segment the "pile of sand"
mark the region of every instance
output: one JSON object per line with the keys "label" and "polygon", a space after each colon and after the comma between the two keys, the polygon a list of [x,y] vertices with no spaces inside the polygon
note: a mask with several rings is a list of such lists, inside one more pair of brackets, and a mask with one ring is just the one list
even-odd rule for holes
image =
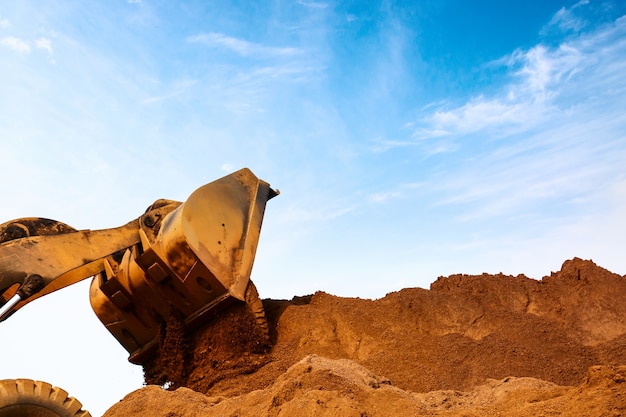
{"label": "pile of sand", "polygon": [[[378,300],[336,297],[321,292],[289,301],[264,300],[272,336],[271,346],[259,345],[248,325],[245,311],[231,309],[186,339],[185,343],[162,355],[159,384],[166,380],[174,389],[168,391],[152,385],[132,393],[105,413],[105,417],[144,416],[192,417],[197,416],[406,416],[573,415],[599,416],[626,415],[626,349],[626,278],[599,267],[592,262],[575,259],[564,262],[562,270],[538,281],[522,276],[487,275],[455,275],[435,281],[429,289],[405,289]],[[175,366],[167,365],[169,356],[178,359]],[[176,349],[184,344],[184,353]]]}

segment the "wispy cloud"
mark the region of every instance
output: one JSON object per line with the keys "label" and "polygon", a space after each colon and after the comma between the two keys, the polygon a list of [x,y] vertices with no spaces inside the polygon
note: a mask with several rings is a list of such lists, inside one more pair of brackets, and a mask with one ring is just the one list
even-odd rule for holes
{"label": "wispy cloud", "polygon": [[393,200],[398,199],[405,198],[408,193],[412,193],[417,189],[425,188],[427,184],[424,182],[413,182],[402,184],[393,189],[384,191],[371,193],[367,196],[367,200],[369,203],[380,204],[387,203]]}
{"label": "wispy cloud", "polygon": [[37,48],[46,50],[49,54],[53,53],[52,45],[50,39],[44,38],[43,37],[34,41],[35,45]]}
{"label": "wispy cloud", "polygon": [[357,208],[353,205],[341,206],[337,203],[330,204],[326,204],[308,205],[313,208],[305,208],[293,205],[282,213],[281,222],[294,225],[304,225],[309,226],[334,220],[347,214],[354,211]]}
{"label": "wispy cloud", "polygon": [[187,92],[191,88],[199,82],[197,80],[189,79],[182,79],[174,82],[171,86],[167,88],[167,91],[161,94],[151,96],[141,100],[141,104],[147,105],[168,100],[181,95]]}
{"label": "wispy cloud", "polygon": [[[460,107],[449,110],[441,109],[434,112],[424,118],[424,123],[414,131],[413,137],[420,140],[440,137],[465,135],[481,131],[507,128],[502,134],[510,133],[513,128],[520,126],[530,127],[542,119],[542,115],[548,110],[545,101],[537,97],[534,101],[528,97],[520,98],[518,92],[510,91],[507,97],[489,98],[481,96],[472,99]],[[455,149],[457,148],[439,144],[436,148]]]}
{"label": "wispy cloud", "polygon": [[[557,92],[551,88],[558,89],[558,85],[566,80],[582,68],[584,55],[588,55],[576,45],[564,44],[551,51],[543,45],[539,45],[527,51],[517,51],[509,58],[509,67],[514,68],[521,65],[520,69],[515,73],[519,78],[520,82],[512,88],[512,93],[518,92],[525,95],[534,102],[544,102],[550,100]],[[515,99],[515,94],[510,98]]]}
{"label": "wispy cloud", "polygon": [[299,48],[287,47],[280,47],[268,46],[233,37],[228,36],[221,33],[212,32],[195,35],[188,37],[187,41],[191,43],[199,43],[214,48],[220,48],[225,49],[246,57],[262,57],[291,56],[299,54],[302,52]]}
{"label": "wispy cloud", "polygon": [[11,49],[20,54],[24,55],[29,54],[32,50],[32,44],[36,48],[45,50],[51,55],[53,52],[51,40],[47,38],[39,38],[32,42],[27,40],[12,36],[8,36],[0,39],[0,44]]}
{"label": "wispy cloud", "polygon": [[581,126],[572,126],[565,132],[554,132],[558,134],[570,134],[574,138],[573,143],[568,146],[547,143],[544,134],[534,138],[535,147],[530,147],[503,155],[495,151],[476,159],[475,164],[462,166],[462,175],[456,172],[454,177],[443,177],[431,189],[441,197],[435,205],[441,207],[451,205],[464,208],[457,212],[457,221],[472,221],[497,218],[502,216],[519,217],[534,217],[539,209],[544,219],[557,218],[564,219],[571,210],[564,208],[584,204],[590,204],[602,191],[596,186],[616,174],[616,166],[607,159],[607,150],[599,149],[585,140],[574,136]]}
{"label": "wispy cloud", "polygon": [[229,173],[233,172],[235,169],[235,168],[232,164],[228,163],[225,163],[220,166],[220,170],[224,172]]}
{"label": "wispy cloud", "polygon": [[387,191],[385,192],[378,192],[371,194],[368,198],[369,201],[374,203],[378,203],[378,204],[387,202],[394,199],[402,197],[403,194],[399,191]]}
{"label": "wispy cloud", "polygon": [[[556,218],[566,222],[566,212],[573,216],[613,193],[615,182],[624,181],[623,162],[626,158],[626,97],[626,16],[602,27],[573,37],[554,47],[540,44],[526,50],[517,50],[492,65],[502,65],[508,72],[510,81],[493,94],[478,95],[455,107],[440,102],[422,109],[422,118],[405,126],[413,132],[411,140],[382,142],[389,148],[415,146],[420,157],[447,161],[445,170],[430,169],[431,181],[420,191],[420,195],[428,195],[436,208],[454,207],[456,219],[460,221],[480,221],[497,218]],[[384,202],[390,199],[415,197],[415,192],[400,187],[371,195],[371,202]]]}
{"label": "wispy cloud", "polygon": [[581,45],[564,44],[552,50],[543,45],[538,45],[528,50],[519,50],[499,62],[509,69],[512,82],[504,86],[498,95],[488,97],[483,95],[471,99],[461,106],[450,109],[441,108],[426,115],[413,134],[416,139],[426,139],[447,136],[460,136],[481,132],[502,136],[513,134],[523,130],[530,130],[551,116],[556,109],[554,101],[564,84],[574,75],[595,62],[590,55],[595,52],[582,50]]}
{"label": "wispy cloud", "polygon": [[0,18],[0,28],[6,29],[4,28],[9,28],[11,25],[10,21],[6,18]]}
{"label": "wispy cloud", "polygon": [[5,38],[0,39],[0,44],[9,48],[21,54],[27,54],[31,52],[31,48],[30,43],[22,39],[13,36],[3,37]]}
{"label": "wispy cloud", "polygon": [[308,8],[317,9],[325,9],[329,7],[329,3],[311,1],[307,1],[299,0],[298,3],[299,4]]}
{"label": "wispy cloud", "polygon": [[563,7],[557,11],[547,25],[541,30],[541,34],[545,36],[556,31],[559,31],[563,33],[568,33],[572,32],[577,33],[587,27],[589,23],[585,18],[581,16],[581,12],[590,4],[590,0],[581,0],[569,8]]}
{"label": "wispy cloud", "polygon": [[[527,50],[518,50],[491,65],[505,65],[511,78],[511,82],[503,86],[498,94],[487,96],[478,96],[457,107],[449,108],[442,106],[438,109],[425,114],[415,125],[414,138],[421,140],[453,136],[459,138],[469,134],[480,132],[492,136],[502,137],[524,131],[530,131],[538,125],[554,117],[555,113],[565,110],[559,102],[560,97],[582,89],[591,82],[595,85],[603,83],[601,63],[613,66],[617,63],[624,63],[624,42],[619,39],[626,31],[626,19],[620,19],[613,25],[605,27],[596,32],[584,35],[553,48],[540,44]],[[580,98],[583,102],[586,98],[584,94]]]}
{"label": "wispy cloud", "polygon": [[578,32],[588,24],[587,20],[577,17],[572,11],[572,9],[562,7],[553,17],[547,26],[543,29],[542,33],[547,34],[551,28],[557,27],[561,30],[566,32],[571,31]]}

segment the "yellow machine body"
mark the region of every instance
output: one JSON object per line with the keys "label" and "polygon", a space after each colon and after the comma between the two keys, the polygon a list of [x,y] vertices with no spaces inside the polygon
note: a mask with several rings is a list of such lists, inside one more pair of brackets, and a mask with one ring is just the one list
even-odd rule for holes
{"label": "yellow machine body", "polygon": [[249,170],[243,169],[199,188],[183,203],[167,200],[157,200],[141,217],[119,228],[93,231],[77,231],[59,222],[41,226],[42,219],[20,219],[0,226],[0,321],[8,317],[31,300],[94,275],[90,290],[91,305],[98,318],[129,353],[131,362],[142,363],[154,353],[160,327],[173,315],[189,326],[195,325],[233,302],[247,301],[250,293],[256,293],[250,278],[267,200],[279,194]]}
{"label": "yellow machine body", "polygon": [[140,230],[141,245],[127,250],[117,268],[108,263],[104,272],[95,278],[91,285],[90,300],[96,314],[107,328],[131,354],[131,362],[141,363],[154,346],[160,324],[174,313],[183,318],[186,324],[190,326],[234,300],[245,301],[266,203],[272,192],[268,184],[258,180],[248,171],[241,171],[199,188],[182,204],[171,203],[162,207],[157,220],[143,223]]}

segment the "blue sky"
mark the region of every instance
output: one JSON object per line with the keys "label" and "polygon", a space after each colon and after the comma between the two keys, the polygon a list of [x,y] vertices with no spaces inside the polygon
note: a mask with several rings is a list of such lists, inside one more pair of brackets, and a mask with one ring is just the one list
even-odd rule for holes
{"label": "blue sky", "polygon": [[[405,287],[427,287],[436,277],[456,273],[523,273],[537,279],[559,269],[562,261],[577,256],[626,275],[626,169],[626,4],[622,1],[527,1],[522,3],[494,1],[375,1],[171,2],[143,0],[77,2],[72,1],[0,1],[0,152],[2,156],[4,197],[0,213],[1,221],[30,216],[54,218],[81,229],[114,227],[138,216],[155,198],[185,199],[195,188],[245,166],[282,192],[268,205],[253,277],[263,298],[289,298],[322,290],[336,295],[376,298]],[[97,415],[132,389],[141,386],[141,372],[126,363],[126,354],[89,311],[86,282],[28,306],[0,327],[1,339],[14,338],[13,354],[34,357],[44,344],[56,367],[45,360],[4,368],[0,376],[42,378],[68,389]],[[71,372],[57,365],[72,360]]]}

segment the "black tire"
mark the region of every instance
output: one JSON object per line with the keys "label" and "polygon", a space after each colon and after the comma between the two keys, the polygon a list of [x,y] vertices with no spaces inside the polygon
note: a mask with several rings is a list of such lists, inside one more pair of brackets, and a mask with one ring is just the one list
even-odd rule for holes
{"label": "black tire", "polygon": [[0,243],[4,243],[11,240],[33,236],[39,236],[63,234],[67,233],[76,232],[77,230],[67,224],[54,220],[35,217],[23,218],[14,220],[0,224]]}
{"label": "black tire", "polygon": [[10,379],[6,380],[0,380],[0,417],[92,417],[88,411],[82,410],[82,404],[74,398],[69,396],[65,390],[55,387],[48,383],[40,381],[35,381],[28,379]]}

